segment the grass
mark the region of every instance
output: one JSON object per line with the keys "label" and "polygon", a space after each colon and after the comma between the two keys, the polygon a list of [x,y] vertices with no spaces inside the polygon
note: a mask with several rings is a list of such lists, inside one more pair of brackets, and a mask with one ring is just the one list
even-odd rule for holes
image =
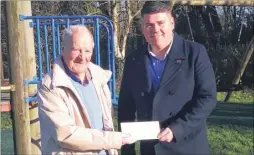
{"label": "grass", "polygon": [[[234,92],[231,97],[229,101],[233,103],[228,103],[218,102],[217,107],[208,119],[208,136],[210,148],[213,155],[253,155],[254,153],[253,149],[254,147],[253,141],[254,137],[253,129],[254,121],[253,115],[254,113],[254,109],[253,98],[254,92],[243,92]],[[11,129],[12,127],[9,113],[1,114],[1,141],[1,154],[13,154],[13,148],[12,133]],[[225,93],[217,93],[218,101],[222,101],[225,97]],[[139,155],[139,145],[137,142],[136,146],[136,150]],[[115,124],[117,124],[117,120],[115,120]]]}
{"label": "grass", "polygon": [[4,155],[10,154],[14,154],[14,150],[13,137],[12,130],[1,130],[1,154]]}
{"label": "grass", "polygon": [[14,154],[13,140],[12,127],[12,122],[10,118],[10,113],[1,113],[1,154]]}
{"label": "grass", "polygon": [[[236,91],[232,93],[230,98],[228,102],[237,103],[246,103],[253,104],[254,98],[254,91],[246,90],[248,91]],[[225,99],[226,95],[226,93],[224,92],[220,92],[218,93],[217,94],[217,100],[219,101],[223,101]]]}
{"label": "grass", "polygon": [[253,147],[254,149],[253,141],[254,137],[253,132],[253,115],[254,113],[253,108],[254,104],[247,104],[225,103],[218,103],[215,111],[211,115],[208,119],[208,137],[211,151],[213,155],[250,155],[254,154]]}
{"label": "grass", "polygon": [[10,113],[1,113],[1,130],[8,130],[12,129],[12,122],[10,118]]}
{"label": "grass", "polygon": [[208,136],[211,152],[212,155],[250,155],[254,154],[253,147],[253,129],[251,128],[241,126],[233,125],[219,125],[215,123],[208,123]]}

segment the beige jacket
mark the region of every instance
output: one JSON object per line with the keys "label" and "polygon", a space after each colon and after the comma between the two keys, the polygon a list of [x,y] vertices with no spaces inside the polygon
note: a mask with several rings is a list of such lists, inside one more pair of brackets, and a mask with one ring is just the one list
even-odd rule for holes
{"label": "beige jacket", "polygon": [[109,150],[110,154],[117,154],[116,150],[121,148],[122,141],[120,132],[114,132],[112,116],[112,105],[110,92],[107,83],[111,76],[111,72],[104,70],[100,67],[92,63],[89,64],[89,68],[91,73],[93,82],[102,107],[103,123],[106,131],[101,131],[90,128],[90,121],[86,109],[83,105],[80,97],[64,70],[64,66],[60,58],[55,63],[53,70],[43,78],[38,91],[39,112],[41,127],[42,150],[43,154],[98,154],[98,150]]}

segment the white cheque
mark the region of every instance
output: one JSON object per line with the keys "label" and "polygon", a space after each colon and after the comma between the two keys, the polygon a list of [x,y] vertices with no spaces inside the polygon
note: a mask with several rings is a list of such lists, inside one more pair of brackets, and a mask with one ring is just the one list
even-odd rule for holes
{"label": "white cheque", "polygon": [[158,121],[149,121],[145,122],[129,122],[121,123],[121,132],[129,134],[131,134],[132,138],[136,140],[143,140],[154,139],[158,139],[157,136],[159,134],[160,130],[160,126]]}

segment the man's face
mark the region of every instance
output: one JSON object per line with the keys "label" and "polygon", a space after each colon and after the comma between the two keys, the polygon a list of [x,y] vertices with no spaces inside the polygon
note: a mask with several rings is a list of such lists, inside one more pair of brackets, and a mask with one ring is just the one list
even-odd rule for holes
{"label": "man's face", "polygon": [[154,47],[158,49],[162,49],[168,46],[172,39],[174,26],[174,20],[170,12],[158,12],[160,13],[145,14],[143,18],[142,29],[142,31],[147,42],[153,47]]}
{"label": "man's face", "polygon": [[94,45],[94,43],[91,37],[90,38],[87,34],[77,33],[73,33],[72,37],[70,41],[69,46],[66,46],[63,53],[62,54],[65,62],[68,67],[74,74],[78,75],[83,74],[86,72],[87,68],[92,56]]}

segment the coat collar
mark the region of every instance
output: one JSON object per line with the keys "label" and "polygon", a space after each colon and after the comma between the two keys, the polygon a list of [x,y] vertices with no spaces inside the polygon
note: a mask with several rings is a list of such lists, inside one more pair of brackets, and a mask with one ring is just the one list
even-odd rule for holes
{"label": "coat collar", "polygon": [[184,43],[184,39],[175,33],[173,42],[172,47],[168,55],[167,61],[166,63],[162,77],[159,88],[163,86],[172,80],[178,72],[182,66],[186,57],[187,54],[186,53],[187,51],[185,50]]}
{"label": "coat collar", "polygon": [[[162,77],[159,88],[160,88],[172,80],[178,72],[186,58],[186,51],[184,45],[184,39],[181,37],[176,33],[174,33],[173,43],[169,52],[167,56],[167,60]],[[141,84],[145,89],[145,91],[150,92],[152,88],[152,78],[149,69],[149,55],[147,49],[148,44],[146,44],[141,48],[140,54],[137,58],[137,63],[139,63],[140,68],[136,68],[140,71],[141,78],[142,80]]]}
{"label": "coat collar", "polygon": [[[70,77],[66,74],[65,70],[64,65],[61,58],[58,58],[55,63],[53,67],[52,74],[52,83],[51,83],[53,87],[63,86],[64,87],[72,88],[73,86],[70,80]],[[111,71],[107,70],[104,70],[100,67],[96,65],[91,62],[90,61],[88,68],[91,74],[92,80],[93,81],[99,82],[104,84],[108,82],[109,81],[112,74]]]}

